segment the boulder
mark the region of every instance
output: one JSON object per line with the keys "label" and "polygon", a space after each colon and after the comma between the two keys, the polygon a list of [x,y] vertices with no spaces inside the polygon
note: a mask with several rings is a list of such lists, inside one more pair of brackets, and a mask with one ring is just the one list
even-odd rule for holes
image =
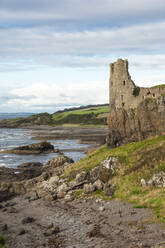
{"label": "boulder", "polygon": [[12,149],[10,150],[1,151],[0,153],[7,153],[24,154],[38,154],[42,153],[55,152],[54,147],[51,143],[46,141],[41,141],[43,142],[28,145],[24,146],[20,146]]}
{"label": "boulder", "polygon": [[78,174],[77,174],[75,179],[76,183],[80,183],[86,180],[88,176],[88,173],[85,171],[82,172]]}
{"label": "boulder", "polygon": [[44,168],[51,167],[56,167],[65,166],[67,164],[71,164],[75,162],[70,158],[66,156],[62,155],[61,155],[56,158],[54,158],[48,161],[45,166]]}
{"label": "boulder", "polygon": [[119,161],[117,157],[107,157],[107,159],[103,161],[102,161],[100,165],[94,168],[90,171],[90,181],[93,183],[99,179],[100,180],[105,183],[106,182],[118,171],[121,166]]}
{"label": "boulder", "polygon": [[115,190],[115,186],[110,185],[107,183],[105,183],[103,190],[105,195],[109,196],[113,196]]}
{"label": "boulder", "polygon": [[95,182],[93,185],[97,190],[102,190],[103,189],[103,185],[104,185],[102,181],[99,179],[96,181]]}
{"label": "boulder", "polygon": [[95,186],[91,183],[87,184],[85,184],[83,190],[84,188],[84,193],[88,193],[86,194],[91,193],[92,193],[96,190]]}
{"label": "boulder", "polygon": [[141,181],[141,186],[144,187],[147,185],[145,179],[142,178]]}
{"label": "boulder", "polygon": [[161,173],[154,174],[152,177],[147,183],[148,186],[161,187],[165,187],[165,172],[159,172]]}
{"label": "boulder", "polygon": [[58,187],[56,191],[57,191],[57,196],[58,198],[62,198],[65,197],[65,196],[69,189],[68,185],[65,183],[62,184]]}
{"label": "boulder", "polygon": [[119,161],[118,157],[107,157],[107,159],[103,161],[102,161],[101,165],[102,167],[110,170],[113,176],[117,171],[118,171],[121,166],[119,162]]}

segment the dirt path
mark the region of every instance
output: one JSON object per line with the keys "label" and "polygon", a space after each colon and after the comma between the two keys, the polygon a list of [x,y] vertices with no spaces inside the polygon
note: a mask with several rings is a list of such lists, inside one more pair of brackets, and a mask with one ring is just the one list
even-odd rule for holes
{"label": "dirt path", "polygon": [[[126,248],[137,248],[152,247],[157,243],[165,241],[165,231],[160,225],[152,223],[153,217],[150,210],[144,209],[135,209],[132,205],[115,200],[109,201],[101,201],[98,199],[91,198],[85,199],[76,199],[72,202],[68,202],[61,200],[50,202],[40,199],[28,202],[30,201],[22,197],[16,197],[16,198],[1,204],[0,215],[0,226],[1,230],[8,240],[8,248],[25,248],[23,247],[36,248],[48,247],[57,248],[61,247],[74,248]],[[26,217],[31,217],[31,219],[26,219]],[[157,247],[165,247],[165,243],[164,245]]]}

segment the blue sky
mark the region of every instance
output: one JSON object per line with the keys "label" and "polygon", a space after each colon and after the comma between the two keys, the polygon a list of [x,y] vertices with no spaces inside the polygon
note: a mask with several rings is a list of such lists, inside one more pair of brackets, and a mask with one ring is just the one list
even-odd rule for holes
{"label": "blue sky", "polygon": [[125,58],[129,60],[129,70],[133,79],[138,86],[151,86],[156,84],[165,83],[165,0],[159,0],[61,0],[0,0],[0,112],[54,112],[59,109],[72,106],[77,106],[89,104],[99,104],[108,102],[109,72],[109,63],[113,62],[118,58]]}

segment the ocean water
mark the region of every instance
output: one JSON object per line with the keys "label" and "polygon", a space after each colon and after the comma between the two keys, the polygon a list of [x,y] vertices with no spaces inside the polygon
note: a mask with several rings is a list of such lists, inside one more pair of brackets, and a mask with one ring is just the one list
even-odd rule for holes
{"label": "ocean water", "polygon": [[[11,149],[20,146],[39,142],[41,141],[31,140],[31,130],[27,129],[14,129],[0,128],[0,151],[8,149]],[[53,158],[58,156],[58,154],[54,153],[45,154],[37,155],[23,155],[9,154],[5,154],[1,153],[0,156],[0,166],[3,166],[11,168],[15,168],[19,165],[26,162],[40,162],[44,164],[45,163],[49,160]],[[80,144],[79,145],[78,140],[50,140],[51,144],[53,144],[55,148],[61,149],[65,149],[66,150],[65,155],[72,158],[75,162],[81,159],[81,158],[85,156],[84,152],[74,152],[69,151],[70,149],[77,148],[86,148],[90,146],[91,145],[84,144]]]}

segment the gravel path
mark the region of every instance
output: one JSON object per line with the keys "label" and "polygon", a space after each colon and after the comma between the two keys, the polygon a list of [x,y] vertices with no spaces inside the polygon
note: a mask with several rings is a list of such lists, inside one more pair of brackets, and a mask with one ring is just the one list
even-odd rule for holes
{"label": "gravel path", "polygon": [[[36,248],[48,247],[57,248],[63,247],[72,248],[125,248],[137,248],[152,247],[156,244],[165,241],[165,231],[160,225],[153,222],[153,216],[150,210],[146,209],[136,209],[130,204],[121,202],[117,200],[105,201],[93,198],[83,199],[77,199],[71,202],[60,200],[52,202],[43,201],[42,199],[31,201],[23,197],[17,197],[0,205],[0,232],[4,234],[8,241],[8,248],[25,248],[23,247]],[[165,247],[165,243],[158,246],[159,247]]]}

